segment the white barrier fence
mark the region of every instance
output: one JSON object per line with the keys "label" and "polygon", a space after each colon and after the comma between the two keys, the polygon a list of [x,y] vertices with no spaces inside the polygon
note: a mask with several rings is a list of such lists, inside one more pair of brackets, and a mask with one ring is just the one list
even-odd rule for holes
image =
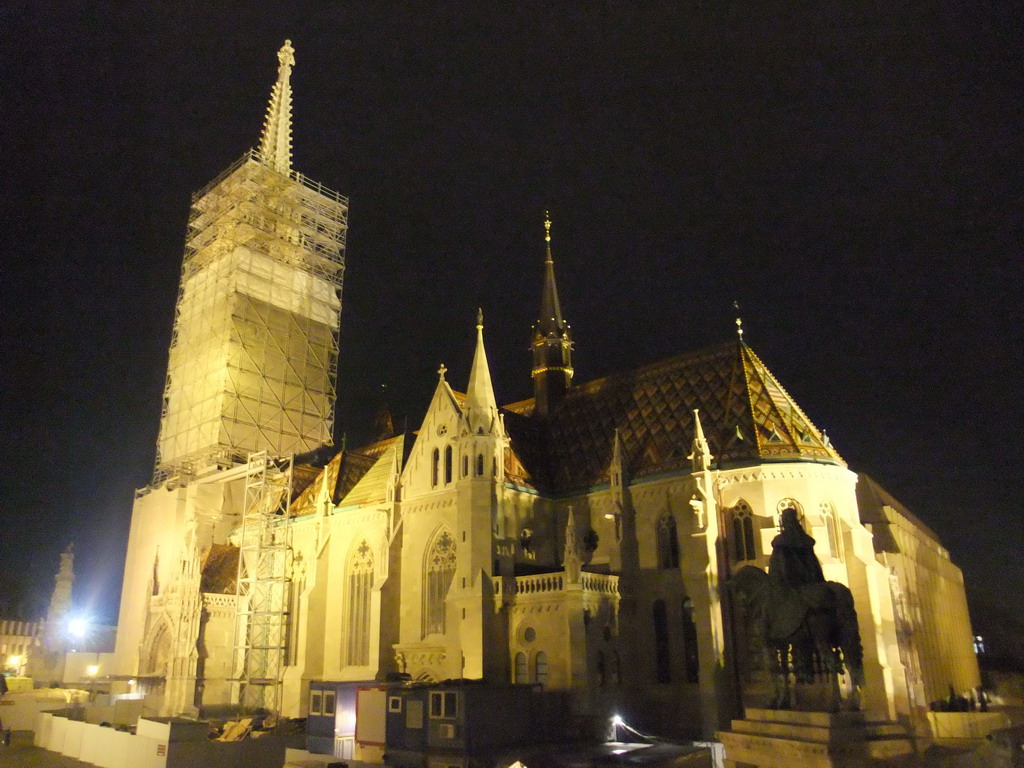
{"label": "white barrier fence", "polygon": [[284,761],[284,746],[280,739],[270,734],[237,742],[221,742],[208,738],[205,724],[168,718],[139,718],[136,734],[45,712],[38,714],[35,725],[35,745],[104,768],[191,768],[198,765],[207,768],[234,768],[239,765],[254,768],[279,768]]}

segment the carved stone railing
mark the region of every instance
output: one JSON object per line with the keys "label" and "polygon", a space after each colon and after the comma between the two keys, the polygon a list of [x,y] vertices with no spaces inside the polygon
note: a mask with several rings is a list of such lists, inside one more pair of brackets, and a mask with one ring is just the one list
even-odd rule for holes
{"label": "carved stone railing", "polygon": [[618,589],[619,577],[615,575],[592,573],[583,572],[581,575],[581,582],[584,590],[597,592],[618,597]]}
{"label": "carved stone railing", "polygon": [[564,573],[538,574],[537,575],[516,577],[515,582],[515,594],[533,594],[551,592],[562,591],[564,582]]}
{"label": "carved stone railing", "polygon": [[[565,592],[572,585],[568,583],[564,572],[551,573],[517,577],[513,580],[500,577],[493,577],[492,581],[494,596],[496,603],[513,601],[517,596],[552,594]],[[579,586],[583,591],[617,598],[619,576],[613,575],[583,572],[580,576]]]}

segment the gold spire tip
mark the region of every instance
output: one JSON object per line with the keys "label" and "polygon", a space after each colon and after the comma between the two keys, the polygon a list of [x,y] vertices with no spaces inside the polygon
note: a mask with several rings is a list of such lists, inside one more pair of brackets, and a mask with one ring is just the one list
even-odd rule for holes
{"label": "gold spire tip", "polygon": [[734,300],[733,307],[737,314],[735,320],[735,324],[737,328],[737,332],[739,340],[742,341],[744,332],[742,325],[742,319],[739,315],[740,306],[738,300]]}
{"label": "gold spire tip", "polygon": [[478,308],[477,323],[476,327],[478,331],[483,329],[483,315],[482,308]]}
{"label": "gold spire tip", "polygon": [[545,212],[545,241],[550,243],[551,239],[550,231],[552,223],[550,219],[550,214],[547,209]]}

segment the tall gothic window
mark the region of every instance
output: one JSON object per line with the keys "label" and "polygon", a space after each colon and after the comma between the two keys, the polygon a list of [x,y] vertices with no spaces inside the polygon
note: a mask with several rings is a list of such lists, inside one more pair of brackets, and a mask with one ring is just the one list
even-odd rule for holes
{"label": "tall gothic window", "polygon": [[669,637],[666,605],[664,601],[659,599],[654,602],[652,610],[655,640],[655,648],[656,680],[660,683],[667,683],[671,682]]}
{"label": "tall gothic window", "polygon": [[432,487],[436,487],[439,481],[439,449],[435,448],[432,453],[432,466],[431,483]]}
{"label": "tall gothic window", "polygon": [[841,531],[839,520],[835,509],[828,503],[822,503],[820,506],[820,514],[824,521],[826,527],[828,538],[830,551],[830,555],[834,558],[841,560],[843,557],[840,531]]}
{"label": "tall gothic window", "polygon": [[452,482],[453,462],[453,451],[452,446],[446,446],[445,453],[444,482],[447,484]]}
{"label": "tall gothic window", "polygon": [[605,664],[605,656],[603,651],[597,650],[596,667],[598,686],[603,687],[605,684],[605,677],[606,673]]}
{"label": "tall gothic window", "polygon": [[546,684],[548,676],[548,662],[546,654],[543,650],[536,654],[535,661],[535,678],[536,682],[542,685]]}
{"label": "tall gothic window", "polygon": [[514,683],[525,683],[529,682],[528,677],[528,669],[526,655],[520,651],[515,657],[515,670]]}
{"label": "tall gothic window", "polygon": [[657,541],[657,553],[658,567],[662,569],[673,569],[679,567],[679,546],[675,519],[670,512],[665,512],[658,520],[656,533]]}
{"label": "tall gothic window", "polygon": [[348,572],[347,618],[348,630],[348,639],[346,653],[346,665],[369,665],[370,611],[373,576],[373,555],[367,541],[363,540],[350,557]]}
{"label": "tall gothic window", "polygon": [[445,613],[447,593],[455,573],[456,557],[456,550],[454,538],[448,530],[442,529],[435,537],[427,552],[424,579],[425,580],[423,636],[445,632]]}
{"label": "tall gothic window", "polygon": [[756,559],[757,555],[755,544],[753,514],[748,504],[741,500],[735,504],[732,510],[731,535],[733,542],[734,560],[738,562]]}
{"label": "tall gothic window", "polygon": [[483,454],[478,454],[476,460],[476,474],[478,477],[484,475],[484,459]]}
{"label": "tall gothic window", "polygon": [[697,633],[693,615],[693,604],[691,599],[687,597],[682,602],[683,637],[684,641],[684,655],[686,682],[691,683],[699,682],[699,656],[697,642]]}

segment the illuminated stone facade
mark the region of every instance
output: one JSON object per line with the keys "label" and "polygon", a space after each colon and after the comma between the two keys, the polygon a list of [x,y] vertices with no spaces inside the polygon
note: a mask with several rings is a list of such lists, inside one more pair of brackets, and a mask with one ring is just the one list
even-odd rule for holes
{"label": "illuminated stone facade", "polygon": [[[549,230],[539,315],[533,345],[534,398],[501,408],[496,401],[486,355],[482,317],[478,319],[472,368],[464,393],[451,387],[443,365],[420,429],[296,468],[294,499],[274,524],[276,540],[289,545],[287,635],[280,706],[285,715],[305,716],[310,681],[367,683],[403,673],[416,681],[476,677],[498,682],[535,682],[568,696],[572,716],[566,727],[597,731],[614,711],[634,724],[665,735],[709,735],[735,715],[739,704],[760,705],[764,682],[729,597],[728,574],[745,564],[765,568],[783,507],[794,506],[812,537],[826,578],[851,587],[866,657],[865,707],[888,718],[917,714],[939,687],[966,690],[979,684],[959,573],[930,533],[892,499],[873,506],[858,497],[858,478],[742,338],[590,383],[572,385],[571,336],[558,302]],[[117,653],[120,674],[139,676],[170,715],[233,700],[238,532],[244,505],[245,466],[239,464],[176,477],[148,489],[136,501],[126,566]],[[956,599],[957,610],[945,613],[921,593],[937,583]],[[351,717],[339,717],[338,739],[351,739]],[[251,448],[281,452],[273,443],[257,441]],[[880,544],[882,526],[892,535]]]}

